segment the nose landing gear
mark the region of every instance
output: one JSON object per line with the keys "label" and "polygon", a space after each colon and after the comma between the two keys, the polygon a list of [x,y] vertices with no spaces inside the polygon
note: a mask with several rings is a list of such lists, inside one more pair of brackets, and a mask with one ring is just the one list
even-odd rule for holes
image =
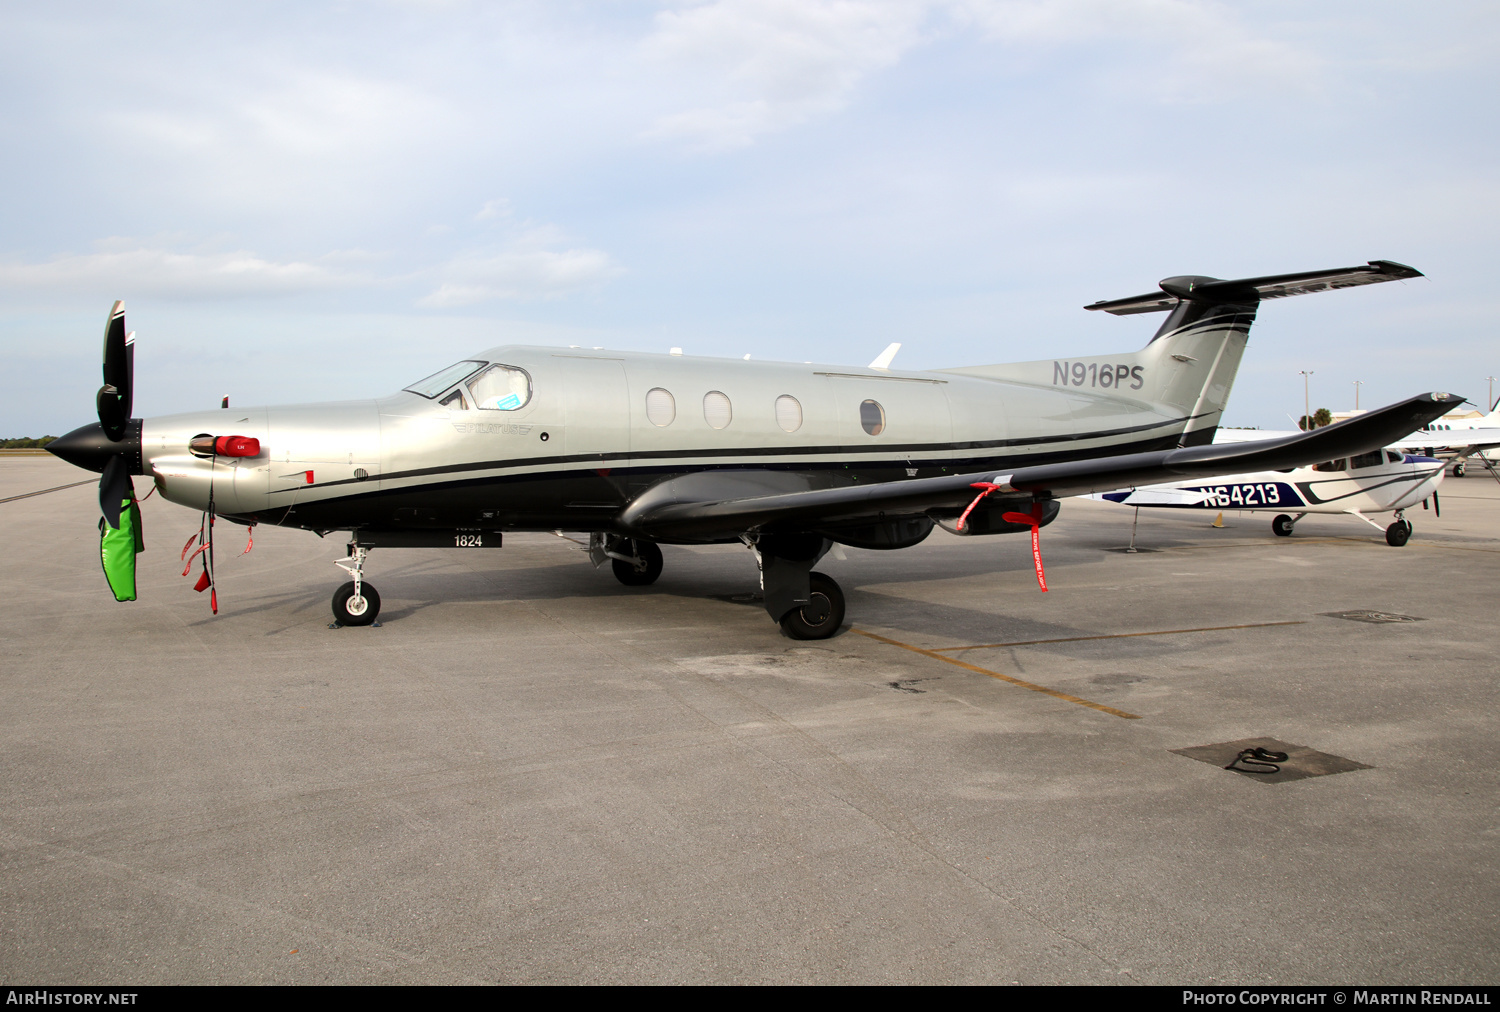
{"label": "nose landing gear", "polygon": [[1395,547],[1404,546],[1408,541],[1414,529],[1411,523],[1401,518],[1402,511],[1396,511],[1394,522],[1387,527],[1385,533],[1388,545]]}
{"label": "nose landing gear", "polygon": [[332,609],[336,626],[362,626],[374,624],[380,609],[380,596],[373,586],[363,581],[362,568],[370,548],[351,543],[349,547],[349,558],[342,560],[335,560],[335,564],[344,569],[353,577],[352,581],[338,588],[333,595]]}

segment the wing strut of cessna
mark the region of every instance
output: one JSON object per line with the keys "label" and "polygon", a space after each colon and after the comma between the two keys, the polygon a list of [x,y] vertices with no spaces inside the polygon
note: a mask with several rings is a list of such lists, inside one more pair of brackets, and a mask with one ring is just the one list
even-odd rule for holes
{"label": "wing strut of cessna", "polygon": [[818,639],[836,634],[846,615],[843,591],[813,567],[834,543],[868,549],[908,548],[970,509],[961,533],[976,536],[1035,531],[1056,518],[1061,497],[1183,478],[1297,466],[1371,451],[1443,415],[1463,399],[1429,392],[1316,431],[1232,445],[1211,444],[1252,324],[1263,300],[1421,276],[1396,262],[1374,261],[1357,267],[1234,280],[1193,276],[1166,278],[1155,293],[1086,306],[1118,315],[1166,311],[1165,321],[1144,349],[1111,355],[919,372],[890,369],[894,348],[866,369],[538,347],[504,347],[483,351],[381,399],[131,418],[133,344],[117,302],[107,324],[98,419],[51,443],[53,454],[101,475],[101,555],[116,598],[135,599],[134,558],[142,543],[132,475],[149,475],[162,497],[204,513],[195,551],[199,590],[213,587],[213,521],[351,532],[344,566],[353,577],[333,595],[334,616],[341,624],[369,624],[379,612],[379,596],[362,574],[371,549],[391,547],[496,547],[510,530],[586,533],[590,558],[628,585],[650,585],[663,569],[659,544],[745,543],[758,557],[766,612],[793,638]]}

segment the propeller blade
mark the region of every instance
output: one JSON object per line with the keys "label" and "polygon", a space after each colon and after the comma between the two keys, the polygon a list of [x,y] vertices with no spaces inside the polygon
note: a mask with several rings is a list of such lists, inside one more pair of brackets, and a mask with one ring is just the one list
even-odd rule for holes
{"label": "propeller blade", "polygon": [[110,457],[106,464],[99,486],[101,512],[110,528],[119,529],[122,504],[133,497],[133,485],[129,473],[129,466],[123,455],[117,454]]}
{"label": "propeller blade", "polygon": [[106,327],[103,356],[103,372],[104,386],[99,390],[96,401],[100,424],[108,438],[114,442],[123,438],[132,408],[134,333],[126,334],[123,301],[116,301],[113,306]]}
{"label": "propeller blade", "polygon": [[1435,489],[1432,496],[1434,511],[1437,518],[1441,517],[1440,508],[1440,503],[1438,494]]}

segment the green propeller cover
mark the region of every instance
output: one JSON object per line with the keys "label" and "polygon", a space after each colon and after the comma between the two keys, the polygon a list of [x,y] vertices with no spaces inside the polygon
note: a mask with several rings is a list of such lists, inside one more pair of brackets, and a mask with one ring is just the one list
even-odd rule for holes
{"label": "green propeller cover", "polygon": [[136,567],[135,556],[144,550],[140,505],[132,499],[125,499],[121,502],[120,525],[117,530],[101,519],[101,562],[107,579],[117,601],[123,602],[136,600]]}

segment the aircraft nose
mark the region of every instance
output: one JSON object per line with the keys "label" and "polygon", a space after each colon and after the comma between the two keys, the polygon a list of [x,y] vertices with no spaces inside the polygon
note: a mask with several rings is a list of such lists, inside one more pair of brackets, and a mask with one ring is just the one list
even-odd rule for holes
{"label": "aircraft nose", "polygon": [[102,472],[111,457],[124,454],[130,467],[128,473],[141,474],[141,421],[133,418],[127,424],[125,437],[118,441],[110,440],[99,423],[91,423],[80,427],[56,439],[45,447],[49,452],[75,466],[96,472]]}

